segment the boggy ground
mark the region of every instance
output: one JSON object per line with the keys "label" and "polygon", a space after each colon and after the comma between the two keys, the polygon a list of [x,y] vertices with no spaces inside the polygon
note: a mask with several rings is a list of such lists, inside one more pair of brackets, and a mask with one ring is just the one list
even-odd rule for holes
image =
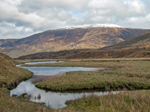
{"label": "boggy ground", "polygon": [[[120,89],[126,88],[131,90],[136,89],[149,89],[150,87],[150,69],[149,71],[150,65],[150,61],[93,61],[86,60],[82,61],[66,61],[61,63],[45,64],[41,64],[36,66],[73,66],[92,67],[104,67],[107,69],[104,71],[89,71],[85,72],[81,71],[71,72],[66,73],[66,75],[59,76],[52,79],[48,79],[38,83],[36,86],[39,88],[47,89],[52,90],[58,91],[73,90],[92,89],[98,89],[96,88],[107,90],[112,90],[110,89],[116,90],[122,88]],[[106,68],[111,68],[114,70],[110,70]]]}
{"label": "boggy ground", "polygon": [[99,96],[83,97],[83,98],[72,101],[67,101],[66,104],[68,104],[68,108],[72,108],[72,110],[79,112],[84,112],[88,111],[89,112],[149,112],[150,110],[150,91],[142,90],[144,91],[137,91],[129,92],[125,92],[113,95],[113,94],[108,95],[104,96]]}
{"label": "boggy ground", "polygon": [[[141,90],[126,92],[122,92],[118,94],[112,95],[112,94],[104,96],[99,96],[83,97],[83,98],[72,101],[68,101],[65,103],[69,106],[67,107],[62,109],[56,110],[51,109],[47,107],[42,104],[34,103],[30,102],[22,97],[9,97],[9,92],[5,87],[0,87],[0,112],[53,112],[86,112],[84,111],[91,112],[95,112],[99,111],[104,112],[113,112],[111,111],[120,112],[146,112],[150,111],[150,91],[148,90]],[[115,70],[111,71],[107,70],[103,71],[85,72],[70,72],[63,76],[55,77],[53,78],[54,82],[52,83],[48,79],[45,83],[50,84],[56,83],[56,82],[60,83],[60,77],[65,79],[61,80],[63,83],[67,83],[71,81],[76,82],[72,80],[71,79],[67,81],[65,78],[70,77],[74,78],[73,76],[77,75],[80,78],[74,79],[78,84],[80,83],[78,79],[79,79],[85,83],[86,76],[88,80],[96,80],[96,78],[102,81],[105,79],[104,81],[116,82],[116,80],[122,80],[124,79],[126,83],[130,78],[130,83],[135,82],[136,87],[140,87],[142,81],[142,87],[149,87],[149,75],[150,61],[115,61],[91,61],[89,60],[85,61],[79,61],[77,62],[75,61],[52,64],[46,65],[49,66],[78,66],[97,67],[101,67],[112,68]],[[107,84],[107,89],[111,88]],[[44,81],[39,84],[45,84]],[[6,78],[10,74],[6,74]],[[133,90],[133,86],[129,86],[132,88]]]}
{"label": "boggy ground", "polygon": [[150,91],[143,90],[130,92],[123,92],[118,94],[112,95],[112,94],[104,96],[99,96],[83,97],[83,98],[72,101],[67,101],[66,104],[68,105],[67,107],[62,109],[54,110],[45,106],[42,104],[30,102],[22,97],[9,97],[9,91],[5,88],[0,88],[0,112],[86,112],[99,112],[97,111],[104,112],[149,112],[150,110]]}

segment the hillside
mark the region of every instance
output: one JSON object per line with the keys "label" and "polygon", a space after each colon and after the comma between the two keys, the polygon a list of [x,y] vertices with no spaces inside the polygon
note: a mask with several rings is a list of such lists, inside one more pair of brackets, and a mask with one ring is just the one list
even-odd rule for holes
{"label": "hillside", "polygon": [[27,59],[55,59],[67,56],[70,56],[76,54],[80,52],[90,50],[88,49],[76,49],[74,50],[66,50],[55,52],[45,52],[32,54],[23,56],[16,58],[14,58],[18,60]]}
{"label": "hillside", "polygon": [[122,42],[119,43],[114,45],[103,48],[101,48],[105,50],[108,49],[123,49],[138,48],[149,48],[150,46],[150,32],[149,32],[145,34],[144,34],[129,40]]}
{"label": "hillside", "polygon": [[93,59],[100,58],[145,58],[143,57],[148,58],[150,57],[150,48],[144,49],[146,48],[135,48],[133,49],[125,49],[121,50],[123,49],[113,50],[80,50],[80,52],[75,50],[71,51],[73,50],[69,50],[54,52],[49,52],[39,53],[23,56],[22,56],[18,58],[16,58],[17,60],[28,59],[84,59],[95,58]]}
{"label": "hillside", "polygon": [[19,39],[0,39],[0,46],[3,45],[7,44],[5,43],[10,44],[18,40]]}
{"label": "hillside", "polygon": [[91,28],[81,28],[65,29],[51,30],[37,34],[33,35],[29,37],[12,41],[4,42],[2,43],[0,39],[1,44],[0,47],[0,52],[4,53],[14,58],[17,57],[30,54],[42,52],[53,52],[62,50],[77,49],[97,49],[108,46],[113,45],[120,42],[131,39],[135,37],[143,34],[149,31],[150,30],[136,29],[130,29],[114,27],[110,28],[111,27],[95,27]]}
{"label": "hillside", "polygon": [[28,79],[30,77],[32,77],[32,73],[27,70],[22,68],[16,67],[15,62],[16,64],[15,60],[14,60],[8,56],[4,54],[0,53],[0,87],[6,86],[9,87],[13,88],[12,87],[16,86],[16,84],[23,80]]}

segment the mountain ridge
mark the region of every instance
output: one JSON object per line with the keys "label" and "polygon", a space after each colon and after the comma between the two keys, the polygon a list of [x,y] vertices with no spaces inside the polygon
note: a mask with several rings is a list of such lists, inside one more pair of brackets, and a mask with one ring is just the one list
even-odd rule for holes
{"label": "mountain ridge", "polygon": [[137,29],[117,28],[111,28],[97,27],[95,28],[81,28],[69,29],[49,30],[41,33],[35,34],[31,36],[13,41],[12,40],[4,43],[0,45],[0,52],[4,53],[14,58],[25,55],[41,52],[54,52],[63,50],[76,49],[97,49],[108,46],[116,44],[123,41],[131,39],[135,37],[143,34],[149,31],[150,31],[150,30],[141,29]]}
{"label": "mountain ridge", "polygon": [[68,50],[56,52],[50,52],[40,53],[23,56],[22,56],[16,59],[81,59],[98,58],[149,58],[150,56],[150,32],[147,33],[142,35],[126,41],[119,43],[115,45],[114,45],[99,49],[99,50],[94,49],[92,50],[88,49],[82,50]]}

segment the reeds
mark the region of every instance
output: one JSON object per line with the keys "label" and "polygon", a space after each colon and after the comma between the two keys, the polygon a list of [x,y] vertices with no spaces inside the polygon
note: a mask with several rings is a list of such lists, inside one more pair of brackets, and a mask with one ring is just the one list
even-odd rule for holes
{"label": "reeds", "polygon": [[145,91],[140,91],[122,92],[118,94],[112,94],[104,96],[96,96],[94,95],[90,97],[83,97],[83,98],[72,101],[67,101],[66,104],[70,106],[67,108],[73,108],[73,110],[78,111],[82,111],[82,112],[86,111],[91,112],[110,112],[146,112],[150,111],[150,95],[149,97],[150,91],[147,91],[143,90]]}

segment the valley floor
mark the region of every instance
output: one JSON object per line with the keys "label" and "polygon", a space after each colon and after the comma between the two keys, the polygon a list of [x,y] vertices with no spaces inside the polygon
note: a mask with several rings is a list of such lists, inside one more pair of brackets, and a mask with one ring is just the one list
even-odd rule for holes
{"label": "valley floor", "polygon": [[[28,111],[28,112],[32,111],[42,112],[51,111],[68,112],[70,111],[75,112],[77,111],[82,112],[87,111],[92,112],[96,111],[109,112],[113,111],[118,112],[142,112],[150,111],[150,95],[149,97],[150,91],[148,90],[150,87],[150,76],[149,72],[150,64],[150,59],[130,60],[132,59],[116,59],[106,60],[108,59],[99,60],[95,59],[91,60],[64,60],[64,62],[58,63],[54,63],[34,65],[35,66],[65,66],[69,67],[70,66],[95,67],[99,68],[104,66],[105,70],[94,71],[90,72],[89,71],[85,72],[81,71],[75,72],[69,72],[64,75],[59,76],[52,79],[43,80],[42,82],[38,83],[37,87],[47,89],[59,91],[69,90],[86,89],[91,89],[100,88],[108,91],[115,90],[126,90],[118,94],[112,95],[112,94],[104,96],[98,96],[84,97],[80,99],[73,101],[67,101],[66,103],[68,107],[58,110],[53,110],[43,105],[30,102],[21,97],[15,98],[9,97],[9,91],[4,88],[0,88],[0,111],[7,112],[7,111],[24,112]],[[136,90],[140,88],[142,90]],[[130,89],[130,92],[126,91]]]}

